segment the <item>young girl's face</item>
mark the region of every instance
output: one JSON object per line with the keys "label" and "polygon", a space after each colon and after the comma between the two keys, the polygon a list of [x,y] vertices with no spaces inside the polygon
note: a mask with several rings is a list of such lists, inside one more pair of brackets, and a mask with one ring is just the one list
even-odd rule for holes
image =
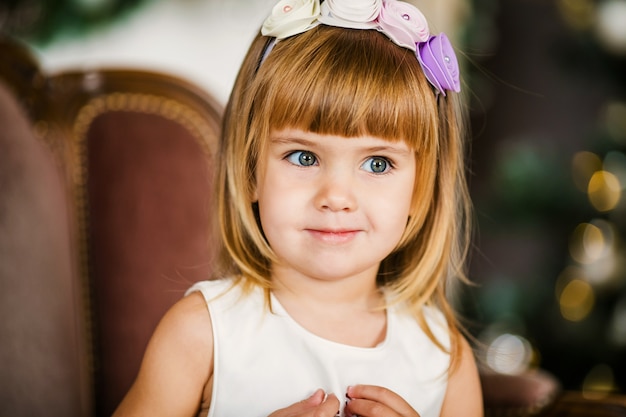
{"label": "young girl's face", "polygon": [[258,202],[260,219],[264,234],[280,263],[272,267],[317,279],[335,280],[364,274],[375,278],[380,263],[397,245],[405,229],[410,211],[415,175],[415,154],[404,141],[392,142],[374,137],[345,138],[290,129],[272,132],[257,175],[256,198]]}

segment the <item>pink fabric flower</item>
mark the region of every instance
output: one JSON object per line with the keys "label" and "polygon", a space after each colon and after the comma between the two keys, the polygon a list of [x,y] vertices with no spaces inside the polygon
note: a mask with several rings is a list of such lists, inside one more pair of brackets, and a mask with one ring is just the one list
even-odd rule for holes
{"label": "pink fabric flower", "polygon": [[264,36],[269,36],[274,37],[280,40],[306,31],[317,25],[317,19],[320,13],[320,0],[282,0],[277,3],[272,10],[272,14],[266,19],[262,27],[261,32]]}
{"label": "pink fabric flower", "polygon": [[418,44],[417,57],[428,80],[435,88],[445,96],[445,90],[460,92],[460,79],[458,62],[455,53],[449,40],[445,34],[442,33],[436,36],[433,36],[426,42]]}
{"label": "pink fabric flower", "polygon": [[326,0],[321,6],[321,15],[319,19],[320,23],[331,26],[358,29],[373,29],[377,28],[376,20],[380,13],[383,0]]}
{"label": "pink fabric flower", "polygon": [[416,44],[427,41],[430,35],[427,20],[420,10],[408,3],[402,1],[392,0],[384,0],[378,20],[380,30],[386,34],[391,40],[400,46],[416,51]]}

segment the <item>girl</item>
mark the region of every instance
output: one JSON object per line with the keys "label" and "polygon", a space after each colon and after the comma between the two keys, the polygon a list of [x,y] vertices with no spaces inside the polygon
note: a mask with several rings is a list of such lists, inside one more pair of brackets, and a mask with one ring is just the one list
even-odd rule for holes
{"label": "girl", "polygon": [[472,352],[460,334],[445,294],[451,280],[463,278],[462,261],[466,248],[469,207],[464,171],[457,61],[445,35],[431,36],[422,13],[410,4],[392,0],[293,0],[279,2],[245,57],[225,113],[219,158],[217,215],[223,246],[215,279],[194,285],[186,296],[165,315],[148,346],[138,378],[117,411],[116,416],[330,416],[482,416],[480,387]]}

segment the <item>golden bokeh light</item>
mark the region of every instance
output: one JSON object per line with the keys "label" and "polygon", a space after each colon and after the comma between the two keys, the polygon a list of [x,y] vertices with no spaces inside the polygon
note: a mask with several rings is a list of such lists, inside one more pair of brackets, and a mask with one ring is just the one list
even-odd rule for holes
{"label": "golden bokeh light", "polygon": [[573,279],[564,287],[559,298],[559,305],[562,316],[567,320],[576,322],[585,319],[593,309],[595,302],[595,297],[593,289],[589,283],[580,279]]}
{"label": "golden bokeh light", "polygon": [[595,209],[601,212],[605,212],[613,210],[620,201],[622,188],[618,178],[610,172],[602,170],[595,172],[589,181],[587,192],[588,192],[588,198]]}

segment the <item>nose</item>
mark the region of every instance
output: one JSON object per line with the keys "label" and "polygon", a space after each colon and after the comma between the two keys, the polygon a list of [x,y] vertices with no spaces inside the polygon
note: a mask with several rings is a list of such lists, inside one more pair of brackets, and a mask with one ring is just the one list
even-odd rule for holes
{"label": "nose", "polygon": [[353,211],[357,208],[356,185],[353,177],[348,173],[340,173],[336,172],[332,173],[328,172],[323,174],[319,180],[317,192],[315,198],[315,203],[318,209],[332,211],[332,212]]}

